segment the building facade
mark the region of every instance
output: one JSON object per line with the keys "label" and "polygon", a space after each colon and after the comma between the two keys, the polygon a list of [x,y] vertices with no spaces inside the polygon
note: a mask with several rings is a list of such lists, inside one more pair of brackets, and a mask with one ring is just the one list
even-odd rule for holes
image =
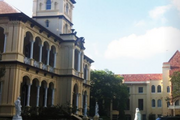
{"label": "building facade", "polygon": [[[163,65],[162,70],[162,74],[121,74],[124,78],[123,82],[127,85],[130,96],[127,102],[127,107],[125,111],[126,116],[126,120],[133,120],[135,116],[135,109],[139,107],[142,117],[141,115],[142,120],[149,120],[149,117],[156,119],[159,116],[173,116],[180,115],[180,106],[179,104],[180,100],[178,99],[177,99],[173,101],[166,101],[167,97],[171,98],[172,94],[172,85],[170,81],[171,77],[170,76],[176,71],[180,71],[180,52],[176,50],[176,52],[168,62],[164,62]],[[118,116],[118,111],[114,110],[113,108],[112,116],[113,120],[116,120]],[[115,105],[113,105],[114,107],[115,109]]]}
{"label": "building facade", "polygon": [[72,13],[75,0],[33,0],[33,18],[28,17],[27,15],[1,0],[0,4],[0,68],[5,68],[5,75],[0,80],[0,117],[12,117],[15,113],[14,101],[15,101],[19,95],[21,98],[22,110],[26,107],[46,107],[56,105],[61,105],[69,102],[71,106],[76,106],[80,110],[73,114],[80,116],[83,115],[83,110],[86,101],[89,109],[90,83],[90,69],[91,65],[94,61],[84,54],[85,47],[84,46],[84,37],[78,37],[72,26]]}

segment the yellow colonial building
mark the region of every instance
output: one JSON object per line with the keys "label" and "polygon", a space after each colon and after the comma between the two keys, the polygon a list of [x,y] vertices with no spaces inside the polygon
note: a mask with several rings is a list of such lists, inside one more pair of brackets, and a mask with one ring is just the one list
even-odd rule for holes
{"label": "yellow colonial building", "polygon": [[85,47],[84,46],[84,38],[76,36],[76,31],[73,29],[72,16],[73,9],[76,2],[75,0],[33,0],[33,17],[31,18],[26,15],[22,12],[8,4],[2,0],[0,2],[0,68],[5,68],[5,75],[0,80],[0,117],[12,117],[15,113],[14,103],[18,96],[21,96],[22,110],[26,107],[44,107],[56,105],[61,105],[69,102],[71,106],[76,106],[80,110],[75,113],[77,116],[83,115],[83,109],[85,106],[85,101],[89,107],[90,85],[90,67],[93,60],[84,54]]}
{"label": "yellow colonial building", "polygon": [[[130,96],[127,102],[127,107],[125,111],[126,116],[126,120],[134,120],[135,114],[135,109],[139,107],[142,117],[141,115],[142,120],[149,120],[149,115],[150,117],[155,119],[159,116],[173,116],[180,115],[180,103],[179,105],[180,100],[177,99],[173,101],[167,102],[165,98],[170,97],[171,99],[172,91],[172,86],[170,80],[170,76],[176,71],[180,71],[180,52],[176,50],[176,52],[168,62],[164,62],[163,65],[162,70],[162,74],[121,74],[124,78],[123,82],[127,85]],[[115,109],[115,105],[113,105],[114,107],[112,114],[112,116],[113,120],[117,120],[117,117],[118,113]]]}

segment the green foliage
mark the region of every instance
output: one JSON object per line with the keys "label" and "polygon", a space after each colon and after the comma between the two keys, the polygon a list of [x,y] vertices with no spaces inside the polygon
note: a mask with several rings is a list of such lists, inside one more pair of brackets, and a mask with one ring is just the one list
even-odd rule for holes
{"label": "green foliage", "polygon": [[69,103],[67,103],[65,104],[60,106],[60,105],[55,106],[51,107],[30,107],[32,108],[26,107],[22,112],[22,114],[23,120],[48,120],[59,119],[57,120],[64,119],[71,120],[73,119],[71,115],[71,114],[75,112],[76,108],[74,108],[70,107]]}
{"label": "green foliage", "polygon": [[170,80],[172,83],[172,89],[173,87],[172,92],[172,98],[167,97],[166,100],[166,101],[175,100],[180,98],[180,72],[174,72],[172,76],[171,75],[171,80]]}
{"label": "green foliage", "polygon": [[5,68],[0,68],[0,78],[4,76],[5,72]]}
{"label": "green foliage", "polygon": [[123,77],[121,77],[118,75],[116,75],[112,72],[108,70],[94,70],[96,71],[91,71],[91,81],[92,79],[91,88],[91,100],[90,115],[93,116],[94,114],[95,107],[95,102],[97,101],[99,105],[99,112],[100,116],[104,116],[109,117],[110,115],[110,103],[113,99],[117,99],[115,100],[119,102],[116,102],[118,110],[119,112],[120,110],[123,115],[123,112],[126,106],[126,102],[129,96],[129,94],[127,90],[127,86],[123,84],[122,83]]}

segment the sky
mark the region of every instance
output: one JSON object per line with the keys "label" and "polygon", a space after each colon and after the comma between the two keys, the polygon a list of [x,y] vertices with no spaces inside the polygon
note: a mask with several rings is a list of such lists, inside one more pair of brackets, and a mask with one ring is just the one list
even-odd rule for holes
{"label": "sky", "polygon": [[[158,73],[162,73],[162,68],[163,62],[168,62],[177,50],[180,50],[180,0],[76,0],[77,3],[75,4],[73,12],[73,27],[77,32],[77,36],[85,38],[85,48],[86,46],[85,54],[89,57],[95,61],[90,68],[100,70],[108,69],[116,74],[135,74]],[[24,13],[31,17],[32,16],[33,0],[4,0],[20,10]]]}

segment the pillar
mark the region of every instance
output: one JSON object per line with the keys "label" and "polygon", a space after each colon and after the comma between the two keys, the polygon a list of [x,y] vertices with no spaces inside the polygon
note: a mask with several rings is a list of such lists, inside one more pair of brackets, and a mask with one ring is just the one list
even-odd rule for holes
{"label": "pillar", "polygon": [[39,107],[39,96],[40,90],[40,86],[37,86],[37,98],[36,103],[36,107]]}
{"label": "pillar", "polygon": [[54,66],[52,67],[56,68],[56,54],[58,53],[54,53]]}
{"label": "pillar", "polygon": [[6,51],[6,47],[7,39],[7,34],[5,34],[4,42],[4,46],[3,53],[7,52]]}
{"label": "pillar", "polygon": [[[78,110],[79,97],[79,94],[77,92],[76,97],[76,104]],[[78,114],[78,111],[76,109],[76,114]]]}
{"label": "pillar", "polygon": [[30,85],[29,83],[28,88],[27,101],[27,106],[31,106],[29,105],[30,101],[30,95],[31,87],[31,83]]}
{"label": "pillar", "polygon": [[78,72],[80,72],[80,71],[81,63],[80,65],[81,61],[81,52],[79,52],[78,57]]}
{"label": "pillar", "polygon": [[51,104],[53,107],[54,103],[54,91],[56,90],[52,89],[52,102]]}
{"label": "pillar", "polygon": [[40,45],[39,44],[40,49],[39,58],[39,62],[42,62],[42,47],[44,46]]}
{"label": "pillar", "polygon": [[47,107],[47,94],[48,88],[45,88],[45,96],[44,103],[44,107]]}
{"label": "pillar", "polygon": [[33,53],[34,41],[31,41],[31,48],[30,59],[33,59]]}
{"label": "pillar", "polygon": [[50,49],[48,49],[47,52],[47,65],[49,65],[49,61],[50,57],[49,59],[50,52]]}

